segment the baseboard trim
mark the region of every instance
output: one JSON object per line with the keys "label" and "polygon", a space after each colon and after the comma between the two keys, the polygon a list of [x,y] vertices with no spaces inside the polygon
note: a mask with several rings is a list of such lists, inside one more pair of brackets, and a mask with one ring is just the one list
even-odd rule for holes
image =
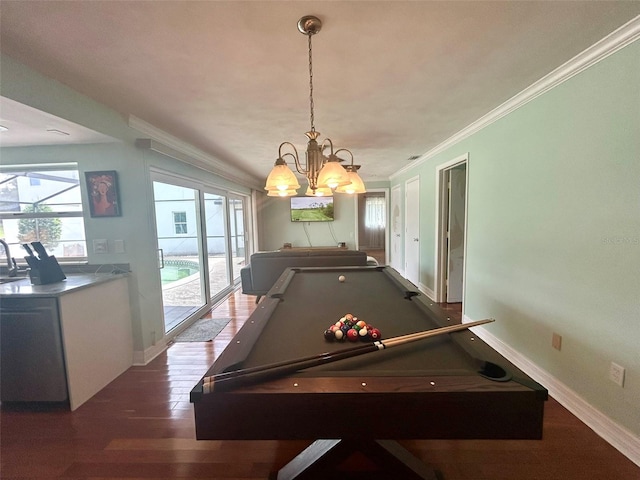
{"label": "baseboard trim", "polygon": [[[640,466],[640,437],[618,424],[594,407],[555,377],[487,331],[484,327],[474,327],[473,332],[493,348],[530,376],[547,388],[551,396],[606,441],[637,465]],[[464,316],[463,323],[472,322],[471,318]]]}
{"label": "baseboard trim", "polygon": [[135,366],[145,366],[168,348],[167,343],[159,342],[154,345],[148,348],[143,351],[134,351],[133,364]]}
{"label": "baseboard trim", "polygon": [[421,292],[427,296],[430,300],[435,301],[435,295],[434,291],[422,283],[420,283],[418,287]]}

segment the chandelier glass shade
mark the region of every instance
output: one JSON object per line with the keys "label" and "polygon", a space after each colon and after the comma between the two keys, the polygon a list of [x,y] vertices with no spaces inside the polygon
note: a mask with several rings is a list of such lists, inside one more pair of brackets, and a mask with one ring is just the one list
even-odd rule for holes
{"label": "chandelier glass shade", "polygon": [[357,173],[358,165],[348,165],[346,168],[348,176],[350,183],[342,186],[338,186],[335,190],[336,193],[341,193],[354,194],[365,193],[366,189],[362,180]]}
{"label": "chandelier glass shade", "polygon": [[323,197],[332,196],[332,192],[333,193],[331,189],[327,187],[319,187],[315,189],[317,190],[312,190],[310,186],[308,186],[305,192],[306,197],[307,196],[314,196]]}
{"label": "chandelier glass shade", "polygon": [[[331,140],[327,138],[319,145],[317,139],[321,134],[315,130],[314,116],[312,58],[311,37],[320,31],[322,24],[319,18],[312,16],[304,16],[298,22],[298,28],[300,32],[308,36],[309,53],[310,103],[310,110],[311,130],[305,133],[308,139],[306,154],[306,163],[302,164],[297,150],[291,142],[284,142],[280,145],[278,157],[266,181],[265,188],[268,196],[291,196],[296,195],[300,185],[293,171],[288,167],[285,158],[289,157],[298,173],[305,176],[308,181],[308,187],[305,194],[311,196],[331,196],[334,191],[340,193],[362,193],[366,191],[363,182],[357,173],[359,165],[353,165],[353,156],[351,151],[343,148],[335,151]],[[342,160],[336,155],[341,152],[347,152],[351,157],[351,164],[345,168],[341,164]],[[323,152],[328,148],[330,153],[325,156]]]}
{"label": "chandelier glass shade", "polygon": [[265,188],[269,192],[273,191],[280,192],[290,190],[297,190],[300,186],[295,175],[293,173],[289,168],[284,160],[280,157],[279,157],[269,175],[267,178]]}

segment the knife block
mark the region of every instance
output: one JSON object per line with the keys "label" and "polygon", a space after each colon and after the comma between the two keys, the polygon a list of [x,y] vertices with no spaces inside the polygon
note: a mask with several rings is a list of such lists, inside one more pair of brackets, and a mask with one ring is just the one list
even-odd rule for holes
{"label": "knife block", "polygon": [[44,285],[59,282],[67,278],[66,277],[61,268],[55,256],[49,256],[43,259],[39,259],[35,263],[31,261],[32,265],[29,274],[32,285]]}

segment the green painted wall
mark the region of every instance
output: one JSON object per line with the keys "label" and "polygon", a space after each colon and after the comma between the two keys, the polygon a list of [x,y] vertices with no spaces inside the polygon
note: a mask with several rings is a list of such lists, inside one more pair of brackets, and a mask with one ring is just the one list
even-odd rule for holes
{"label": "green painted wall", "polygon": [[[435,166],[469,152],[468,221],[465,296],[465,314],[472,319],[494,317],[498,321],[486,329],[565,384],[590,404],[635,434],[640,436],[640,350],[637,343],[640,332],[640,42],[635,42],[427,161],[393,178],[391,184],[404,186],[405,180],[419,174],[421,190],[421,283],[433,289],[435,244]],[[627,368],[624,389],[608,380],[609,364],[613,361]],[[551,348],[552,331],[563,335],[562,351]]]}

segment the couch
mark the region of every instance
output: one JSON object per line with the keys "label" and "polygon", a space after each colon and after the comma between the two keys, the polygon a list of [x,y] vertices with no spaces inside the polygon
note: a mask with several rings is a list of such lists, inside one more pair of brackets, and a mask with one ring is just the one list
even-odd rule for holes
{"label": "couch", "polygon": [[242,293],[257,296],[256,302],[267,293],[286,268],[291,267],[353,266],[363,266],[376,264],[375,260],[368,257],[364,251],[350,250],[342,250],[302,249],[258,252],[251,255],[249,264],[241,269],[241,283]]}

